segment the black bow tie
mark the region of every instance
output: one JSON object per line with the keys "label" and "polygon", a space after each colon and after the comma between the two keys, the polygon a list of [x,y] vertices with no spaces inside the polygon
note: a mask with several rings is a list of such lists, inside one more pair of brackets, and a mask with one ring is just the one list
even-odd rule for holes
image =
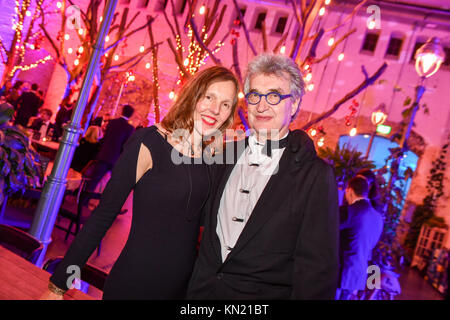
{"label": "black bow tie", "polygon": [[[272,157],[272,150],[275,149],[281,149],[287,147],[288,143],[288,139],[289,133],[286,137],[280,140],[266,140],[266,141],[262,149],[262,154],[263,154],[269,157]],[[263,145],[258,142],[255,142],[259,145]]]}

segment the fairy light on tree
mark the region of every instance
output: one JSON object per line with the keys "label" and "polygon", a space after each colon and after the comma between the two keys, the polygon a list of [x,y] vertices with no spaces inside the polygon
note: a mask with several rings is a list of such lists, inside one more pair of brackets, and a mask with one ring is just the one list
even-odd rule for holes
{"label": "fairy light on tree", "polygon": [[1,80],[1,85],[15,76],[17,72],[29,70],[45,63],[49,59],[42,59],[24,66],[25,59],[25,55],[28,50],[37,50],[41,49],[42,35],[37,27],[39,23],[39,19],[44,16],[43,6],[44,0],[22,0],[24,1],[14,0],[15,5],[11,23],[14,33],[12,41],[7,45],[0,35],[0,43],[2,63],[4,65],[3,74]]}
{"label": "fairy light on tree", "polygon": [[[88,0],[85,6],[80,6],[74,9],[71,1],[58,1],[59,29],[56,36],[47,31],[48,24],[43,17],[40,25],[41,29],[52,49],[51,53],[56,62],[66,71],[67,79],[63,99],[70,101],[86,71],[89,59],[95,49],[93,46],[96,36],[100,30],[104,12],[103,13],[104,1]],[[81,122],[83,127],[89,122],[85,121],[94,114],[101,90],[109,72],[118,69],[128,70],[139,64],[150,52],[152,48],[146,48],[143,52],[139,51],[129,57],[123,53],[127,40],[133,37],[153,22],[153,18],[143,23],[138,23],[137,17],[142,13],[138,11],[130,16],[130,11],[127,7],[115,14],[111,23],[110,34],[106,36],[98,72]],[[78,59],[78,64],[74,64],[74,59]],[[73,53],[76,53],[76,57],[69,56]],[[70,33],[72,29],[75,33]],[[66,48],[70,46],[70,50]]]}

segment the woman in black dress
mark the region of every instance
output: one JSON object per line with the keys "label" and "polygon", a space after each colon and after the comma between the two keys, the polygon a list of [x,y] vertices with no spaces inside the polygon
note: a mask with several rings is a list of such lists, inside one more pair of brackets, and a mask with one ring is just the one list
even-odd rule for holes
{"label": "woman in black dress", "polygon": [[[103,299],[183,299],[196,257],[196,248],[200,224],[201,210],[207,198],[210,186],[209,168],[202,159],[203,151],[203,138],[224,130],[232,123],[237,101],[238,83],[235,77],[228,69],[216,66],[204,70],[196,74],[182,89],[177,100],[161,124],[138,130],[130,138],[113,170],[111,178],[104,191],[100,203],[72,243],[63,260],[50,278],[49,291],[44,294],[43,299],[62,299],[62,295],[67,288],[68,266],[73,265],[83,267],[119,213],[131,190],[134,192],[133,203],[133,214],[130,233],[126,244],[110,273],[104,288]],[[180,132],[186,134],[180,139]]]}
{"label": "woman in black dress", "polygon": [[99,151],[100,147],[101,130],[100,126],[92,125],[86,130],[86,133],[84,137],[80,139],[79,144],[74,154],[71,164],[71,168],[78,172],[82,172],[83,168],[92,160],[93,160]]}

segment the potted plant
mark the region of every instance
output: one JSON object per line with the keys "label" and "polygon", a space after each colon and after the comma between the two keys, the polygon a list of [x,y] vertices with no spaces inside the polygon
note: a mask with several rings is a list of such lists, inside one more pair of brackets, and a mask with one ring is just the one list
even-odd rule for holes
{"label": "potted plant", "polygon": [[356,173],[362,169],[367,168],[371,169],[376,168],[372,161],[366,159],[361,152],[357,151],[357,149],[345,143],[341,148],[338,144],[334,150],[328,147],[319,149],[317,154],[335,168],[335,172],[337,183],[340,188],[344,188],[349,180],[356,175]]}
{"label": "potted plant", "polygon": [[40,185],[40,179],[42,176],[42,169],[39,155],[32,148],[26,134],[17,127],[9,124],[15,110],[7,103],[0,105],[0,203],[2,207],[2,213],[6,202],[6,198],[10,195],[17,192],[23,193],[27,187],[31,187],[35,188]]}

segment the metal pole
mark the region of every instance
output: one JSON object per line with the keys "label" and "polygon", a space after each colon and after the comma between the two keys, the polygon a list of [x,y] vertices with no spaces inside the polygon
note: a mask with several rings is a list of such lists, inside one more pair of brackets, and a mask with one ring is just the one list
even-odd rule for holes
{"label": "metal pole", "polygon": [[43,243],[44,249],[35,265],[42,266],[43,262],[48,246],[51,241],[51,236],[54,225],[64,194],[67,180],[66,179],[70,164],[82,130],[80,123],[82,118],[99,61],[103,53],[104,40],[108,32],[118,0],[108,0],[104,9],[103,20],[101,24],[99,32],[93,46],[93,50],[83,82],[79,97],[69,125],[64,128],[64,133],[57,153],[52,171],[47,180],[44,186],[43,192],[38,204],[30,231],[30,233]]}
{"label": "metal pole", "polygon": [[369,159],[368,158],[373,142],[374,138],[376,134],[376,131],[373,131],[372,135],[371,135],[367,150],[366,149],[365,159]]}
{"label": "metal pole", "polygon": [[[419,108],[419,104],[422,97],[426,89],[423,85],[424,79],[422,77],[420,85],[416,87],[416,95],[415,99],[414,106],[407,129],[404,134],[400,143],[401,153],[402,155],[407,149],[407,141],[411,132],[414,123],[414,119],[417,112]],[[392,162],[391,167],[399,170],[400,163],[403,158],[401,155]],[[391,174],[389,180],[387,189],[390,193],[395,182],[395,180],[391,170]],[[387,207],[389,201],[386,201],[384,210],[386,211]],[[388,199],[387,200],[391,197],[391,193],[387,195]]]}
{"label": "metal pole", "polygon": [[119,94],[114,107],[113,109],[112,116],[113,117],[115,116],[117,111],[119,102],[121,98],[124,86],[124,82],[123,80],[120,88]]}
{"label": "metal pole", "polygon": [[419,107],[419,103],[425,91],[425,87],[422,85],[423,81],[423,78],[422,81],[421,85],[417,86],[416,89],[416,96],[414,104],[414,106],[407,129],[404,135],[403,136],[400,146],[402,149],[402,151],[405,151],[407,141],[411,132],[412,127],[414,122],[414,119]]}

